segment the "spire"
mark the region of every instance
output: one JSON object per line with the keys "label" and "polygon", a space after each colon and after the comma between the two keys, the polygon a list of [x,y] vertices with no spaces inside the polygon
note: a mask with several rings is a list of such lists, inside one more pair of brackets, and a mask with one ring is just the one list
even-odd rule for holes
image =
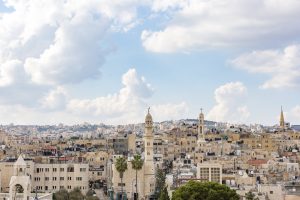
{"label": "spire", "polygon": [[284,129],[285,127],[284,116],[282,107],[281,105],[281,109],[280,120],[280,128]]}

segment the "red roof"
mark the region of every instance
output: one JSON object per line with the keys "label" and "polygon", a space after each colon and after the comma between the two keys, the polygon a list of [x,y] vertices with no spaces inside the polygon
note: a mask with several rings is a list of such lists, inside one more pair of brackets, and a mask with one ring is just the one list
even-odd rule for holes
{"label": "red roof", "polygon": [[250,165],[258,166],[264,164],[268,163],[267,162],[267,160],[263,159],[250,159],[250,161],[249,159],[247,163]]}

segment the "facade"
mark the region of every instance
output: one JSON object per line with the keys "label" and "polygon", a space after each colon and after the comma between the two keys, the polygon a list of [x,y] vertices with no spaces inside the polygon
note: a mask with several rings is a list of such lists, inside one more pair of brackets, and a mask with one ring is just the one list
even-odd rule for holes
{"label": "facade", "polygon": [[217,163],[198,163],[197,166],[197,179],[198,179],[203,182],[209,181],[212,182],[216,182],[222,184],[222,165]]}
{"label": "facade", "polygon": [[[31,160],[25,160],[22,158],[23,162],[22,169],[24,168],[23,172],[26,171],[26,176],[29,180],[31,185],[30,187],[30,191],[34,191],[36,190],[40,193],[51,193],[64,189],[70,191],[75,188],[80,188],[84,195],[88,190],[89,182],[89,165],[81,163],[56,163],[50,164],[40,163],[36,163]],[[2,192],[9,192],[11,184],[12,177],[14,177],[16,173],[16,170],[14,162],[0,162],[1,176],[1,188]],[[20,156],[16,163],[20,163]],[[24,167],[24,162],[26,166]]]}

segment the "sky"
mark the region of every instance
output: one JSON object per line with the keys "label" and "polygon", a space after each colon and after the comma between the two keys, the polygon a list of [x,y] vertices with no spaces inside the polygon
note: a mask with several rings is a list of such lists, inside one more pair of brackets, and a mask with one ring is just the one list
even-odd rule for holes
{"label": "sky", "polygon": [[155,121],[197,118],[202,107],[206,119],[220,122],[273,125],[278,123],[281,105],[283,108],[286,120],[292,124],[300,124],[300,1],[294,0],[121,0],[0,0],[0,124],[76,124],[86,122],[90,123],[123,124],[143,122],[148,106]]}

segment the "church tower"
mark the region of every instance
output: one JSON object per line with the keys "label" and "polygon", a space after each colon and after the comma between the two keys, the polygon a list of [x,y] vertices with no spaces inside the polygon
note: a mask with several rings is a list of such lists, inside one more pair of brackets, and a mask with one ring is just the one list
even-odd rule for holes
{"label": "church tower", "polygon": [[29,199],[31,188],[30,178],[26,173],[26,171],[27,165],[22,156],[21,154],[14,164],[14,175],[11,177],[9,187],[9,193],[10,199],[14,199],[27,200]]}
{"label": "church tower", "polygon": [[154,169],[153,150],[153,122],[152,117],[150,113],[150,108],[148,108],[148,112],[145,118],[145,124],[144,143],[145,148],[144,153],[144,171],[145,179],[144,179],[146,184],[145,185],[145,194],[150,194],[154,193],[155,185],[155,173]]}
{"label": "church tower", "polygon": [[281,129],[284,129],[285,127],[284,116],[282,106],[281,107],[280,121],[279,124]]}
{"label": "church tower", "polygon": [[199,115],[198,130],[198,141],[201,137],[201,139],[204,139],[204,114],[202,112],[202,107],[201,109],[201,113]]}

